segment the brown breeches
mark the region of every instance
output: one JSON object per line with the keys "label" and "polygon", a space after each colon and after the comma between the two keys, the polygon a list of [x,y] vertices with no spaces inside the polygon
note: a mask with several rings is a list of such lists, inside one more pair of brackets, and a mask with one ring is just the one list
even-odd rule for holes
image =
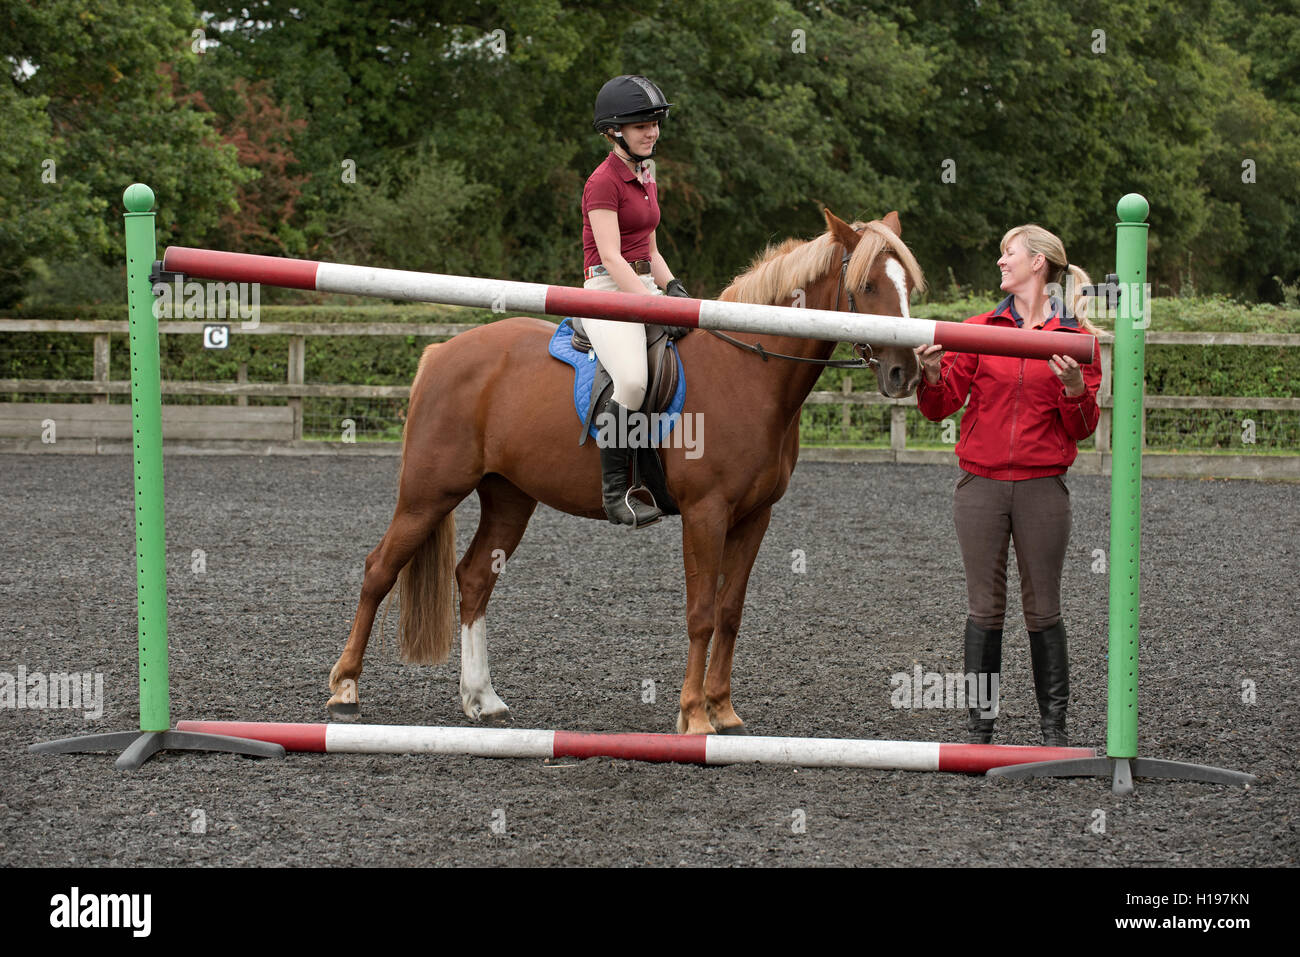
{"label": "brown breeches", "polygon": [[1071,526],[1070,495],[1061,475],[1018,481],[1001,481],[963,473],[954,495],[954,520],[965,568],[970,618],[981,628],[1001,629],[1005,621],[1008,541],[1014,541],[1021,586],[1022,605],[1027,631],[1044,631],[1061,619],[1060,598],[1062,572]]}

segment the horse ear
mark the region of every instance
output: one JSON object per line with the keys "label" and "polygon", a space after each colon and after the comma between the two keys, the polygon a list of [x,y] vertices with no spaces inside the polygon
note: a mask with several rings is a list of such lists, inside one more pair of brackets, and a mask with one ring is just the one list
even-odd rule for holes
{"label": "horse ear", "polygon": [[851,226],[833,214],[827,207],[823,211],[828,230],[837,241],[849,250],[855,249],[861,237]]}
{"label": "horse ear", "polygon": [[897,210],[889,212],[882,221],[886,227],[890,229],[893,233],[901,238],[901,227]]}

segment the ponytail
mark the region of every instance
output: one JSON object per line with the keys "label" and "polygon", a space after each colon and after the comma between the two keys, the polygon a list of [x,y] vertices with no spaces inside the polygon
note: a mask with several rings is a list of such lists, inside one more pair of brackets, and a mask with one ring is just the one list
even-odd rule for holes
{"label": "ponytail", "polygon": [[1065,315],[1076,317],[1080,328],[1094,335],[1098,335],[1100,330],[1091,323],[1088,318],[1091,297],[1086,293],[1092,284],[1090,277],[1082,268],[1069,263],[1062,272],[1062,285],[1065,301],[1063,305]]}

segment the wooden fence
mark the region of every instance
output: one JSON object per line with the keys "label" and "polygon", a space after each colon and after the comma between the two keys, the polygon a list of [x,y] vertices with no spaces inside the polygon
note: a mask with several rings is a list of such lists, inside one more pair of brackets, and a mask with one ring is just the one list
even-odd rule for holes
{"label": "wooden fence", "polygon": [[[434,323],[261,323],[250,329],[231,321],[231,335],[288,335],[287,375],[285,383],[163,381],[163,395],[235,397],[237,405],[164,405],[164,436],[169,452],[284,454],[338,453],[397,454],[397,442],[303,441],[303,399],[315,397],[370,398],[406,398],[410,387],[304,383],[304,366],[307,338],[323,336],[413,336],[432,339],[449,338],[474,326],[466,324]],[[109,379],[110,334],[126,334],[128,322],[28,319],[0,319],[0,333],[74,333],[93,337],[93,378],[89,380],[0,379],[0,394],[91,395],[91,403],[0,402],[0,452],[114,453],[130,451],[129,406],[109,402],[109,396],[129,394],[129,381]],[[841,405],[846,423],[854,406],[890,406],[890,440],[888,448],[806,447],[800,454],[805,460],[955,464],[952,449],[914,449],[907,446],[907,410],[916,399],[889,399],[876,392],[855,392],[847,375],[841,391],[815,391],[806,403]],[[1211,454],[1146,452],[1143,473],[1153,477],[1238,477],[1300,480],[1300,453]],[[1300,398],[1146,395],[1144,409],[1267,410],[1300,413]],[[1276,334],[1148,332],[1147,345],[1254,346],[1300,347],[1300,335]],[[1102,411],[1094,450],[1081,452],[1074,470],[1108,475],[1111,426],[1111,335],[1101,336],[1103,377],[1099,399]],[[158,324],[162,335],[201,335],[208,322],[166,321]],[[249,396],[287,399],[287,406],[247,406]],[[53,442],[47,434],[50,422],[58,429]]]}

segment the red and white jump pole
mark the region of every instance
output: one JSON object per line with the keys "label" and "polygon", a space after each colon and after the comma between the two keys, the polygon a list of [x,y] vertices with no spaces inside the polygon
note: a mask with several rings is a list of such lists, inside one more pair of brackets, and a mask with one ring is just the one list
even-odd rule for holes
{"label": "red and white jump pole", "polygon": [[1093,362],[1094,337],[1064,332],[1044,332],[975,324],[663,296],[647,297],[570,287],[464,277],[169,246],[164,255],[163,270],[197,278],[231,282],[255,282],[273,286],[401,300],[422,301],[561,316],[576,316],[757,334],[770,334],[885,346],[914,347],[937,344],[950,351],[1045,359],[1057,354],[1070,356],[1083,364]]}
{"label": "red and white jump pole", "polygon": [[751,736],[626,733],[578,733],[542,730],[432,727],[323,723],[309,724],[210,721],[181,721],[176,730],[221,735],[280,744],[288,751],[334,753],[440,754],[500,758],[604,757],[642,761],[722,765],[752,763],[787,766],[985,773],[991,768],[1045,761],[1096,757],[1094,749]]}

